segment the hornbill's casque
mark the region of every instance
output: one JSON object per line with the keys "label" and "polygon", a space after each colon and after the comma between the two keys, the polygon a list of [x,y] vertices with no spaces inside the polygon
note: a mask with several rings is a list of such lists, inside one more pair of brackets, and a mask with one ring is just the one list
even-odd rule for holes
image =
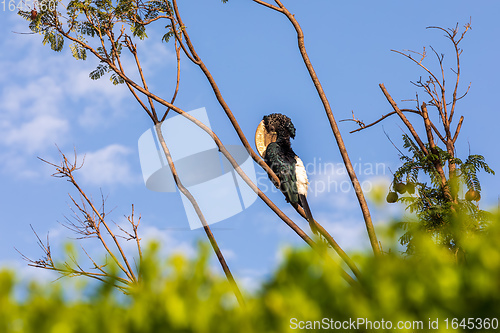
{"label": "hornbill's casque", "polygon": [[285,196],[286,200],[296,207],[299,205],[303,208],[312,231],[317,235],[317,229],[306,198],[309,183],[304,165],[300,158],[296,155],[291,146],[290,138],[294,138],[296,130],[290,118],[284,115],[278,113],[274,113],[267,116],[264,116],[257,129],[255,138],[257,150],[267,164],[273,171],[280,180],[280,189]]}

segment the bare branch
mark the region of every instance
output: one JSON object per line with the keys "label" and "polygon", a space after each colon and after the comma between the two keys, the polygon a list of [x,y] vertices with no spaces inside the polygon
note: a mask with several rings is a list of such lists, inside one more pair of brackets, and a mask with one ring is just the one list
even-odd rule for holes
{"label": "bare branch", "polygon": [[[144,75],[138,56],[136,47],[133,43],[130,37],[126,36],[127,37],[129,41],[129,45],[131,45],[131,53],[133,54],[137,69],[141,79],[143,86],[146,91],[149,91],[149,89],[146,81]],[[148,96],[148,100],[150,107],[151,112],[155,120],[158,121],[158,118],[155,109],[153,101],[150,96],[149,98]],[[119,60],[119,56],[113,43],[113,49],[115,53],[118,60]],[[120,68],[123,73],[123,69],[120,63]]]}
{"label": "bare branch", "polygon": [[445,29],[440,27],[432,26],[426,27],[429,29],[437,29],[445,32],[445,36],[450,39],[453,44],[455,49],[456,63],[457,68],[455,72],[456,78],[453,95],[453,99],[451,104],[451,108],[449,118],[447,118],[447,122],[449,125],[452,121],[455,110],[456,102],[460,99],[465,96],[465,94],[461,97],[457,99],[457,94],[460,78],[460,71],[461,73],[460,64],[460,56],[463,50],[461,50],[458,46],[464,37],[467,32],[471,29],[471,25],[470,21],[464,26],[465,30],[462,33],[458,39],[456,39],[458,32],[458,22],[454,29]]}
{"label": "bare branch", "polygon": [[297,40],[300,53],[321,101],[329,122],[338,147],[350,179],[361,209],[367,231],[373,251],[376,255],[380,255],[380,248],[373,225],[368,205],[357,176],[351,162],[346,148],[340,131],[334,117],[330,104],[322,86],[311,62],[305,47],[303,30],[294,15],[282,4],[280,0],[274,0],[279,7],[282,14],[286,16],[295,29],[297,36]]}
{"label": "bare branch", "polygon": [[469,91],[471,86],[471,82],[470,82],[467,89],[465,93],[459,97],[456,98],[456,102],[457,101],[463,98],[467,95]]}
{"label": "bare branch", "polygon": [[142,261],[142,252],[140,242],[141,239],[139,238],[137,230],[141,220],[141,216],[140,215],[136,224],[134,221],[134,205],[132,205],[132,211],[131,216],[126,217],[131,224],[133,229],[134,234],[134,238],[136,241],[138,251],[140,260]]}
{"label": "bare branch", "polygon": [[[267,173],[272,178],[274,183],[279,185],[280,181],[279,179],[272,170],[254,150],[249,143],[240,126],[230,108],[223,97],[221,92],[217,84],[209,70],[196,52],[186,29],[182,29],[182,33],[185,38],[186,43],[194,59],[193,62],[198,65],[208,80],[219,103],[224,110],[226,114],[242,143],[254,161],[256,161]],[[185,26],[181,18],[177,5],[177,0],[172,1],[177,20],[181,26]]]}
{"label": "bare branch", "polygon": [[441,90],[443,88],[441,85],[441,84],[435,75],[426,67],[420,62],[416,60],[410,55],[400,51],[395,50],[391,50],[391,51],[402,55],[408,58],[414,62],[426,71],[440,86]]}
{"label": "bare branch", "polygon": [[[181,48],[180,44],[179,47],[177,44],[178,42],[176,37],[174,40],[174,45],[176,52],[177,65],[176,86],[173,96],[170,102],[172,104],[174,104],[176,98],[179,90],[180,80],[180,52]],[[168,107],[160,121],[161,122],[163,122],[166,118],[168,114],[171,109],[169,108]]]}
{"label": "bare branch", "polygon": [[212,246],[231,286],[232,287],[238,301],[242,307],[245,303],[243,297],[239,288],[235,281],[233,276],[220,249],[210,228],[207,223],[205,218],[195,198],[190,192],[182,183],[178,175],[172,158],[163,136],[161,128],[161,122],[155,125],[156,132],[158,137],[172,174],[176,185],[184,196],[189,200],[200,220]]}
{"label": "bare branch", "polygon": [[[171,26],[172,32],[173,32],[176,39],[184,52],[184,53],[193,63],[198,64],[199,64],[199,59],[196,59],[186,47],[183,42],[182,40],[182,36],[177,32],[176,25],[177,24],[175,20],[171,18]],[[182,26],[181,30],[182,31],[186,28]]]}
{"label": "bare branch", "polygon": [[366,127],[365,126],[364,122],[363,122],[360,120],[355,118],[353,109],[351,112],[352,112],[352,119],[345,119],[338,121],[341,122],[348,121],[352,121],[356,123],[362,128]]}
{"label": "bare branch", "polygon": [[453,143],[455,143],[457,139],[460,132],[461,128],[464,118],[464,116],[461,116],[461,117],[457,126],[454,136],[452,140]]}
{"label": "bare branch", "polygon": [[[366,125],[363,123],[358,123],[360,126],[361,127],[357,129],[350,132],[350,133],[354,133],[365,129],[370,127],[380,122],[386,118],[398,113],[395,111],[394,111],[382,116],[377,120],[367,125]],[[421,111],[410,109],[401,109],[401,112],[409,112],[421,115],[420,112]],[[346,119],[349,120],[351,119]],[[345,120],[340,120],[343,121]]]}
{"label": "bare branch", "polygon": [[432,133],[431,123],[429,118],[426,104],[423,101],[421,108],[424,121],[425,128],[429,144],[430,149],[434,152],[432,153],[437,155],[437,151],[435,149],[436,146],[434,140]]}
{"label": "bare branch", "polygon": [[261,5],[272,9],[279,12],[282,12],[282,9],[266,2],[265,1],[257,0],[251,0]]}
{"label": "bare branch", "polygon": [[[400,149],[396,146],[388,134],[383,127],[383,131],[385,135],[389,141],[398,152],[399,152],[400,156],[404,156],[404,155]],[[389,169],[391,173],[393,172]]]}
{"label": "bare branch", "polygon": [[[116,237],[107,224],[103,217],[103,213],[99,212],[91,200],[77,183],[72,173],[76,168],[76,163],[74,164],[68,161],[67,157],[59,150],[62,157],[62,162],[60,166],[47,162],[41,158],[41,160],[55,167],[58,172],[55,174],[61,175],[60,177],[66,177],[78,191],[86,204],[88,204],[92,213],[96,215],[97,223],[91,219],[89,219],[90,215],[86,210],[79,206],[72,197],[73,202],[84,215],[84,221],[92,223],[97,236],[101,242],[103,246],[113,259],[121,270],[133,281],[136,281],[134,273],[130,266],[126,257]],[[113,240],[127,268],[125,268],[107,245],[99,228],[100,224],[104,225],[107,232]]]}
{"label": "bare branch", "polygon": [[[327,241],[330,245],[347,265],[358,279],[361,278],[361,274],[359,270],[355,264],[352,260],[344,251],[338,244],[330,234],[322,225],[315,221],[315,224],[319,232]],[[295,208],[302,217],[307,220],[307,217],[304,211],[298,204]]]}
{"label": "bare branch", "polygon": [[417,142],[420,148],[424,153],[426,155],[430,154],[415,130],[412,125],[401,111],[397,105],[388,92],[384,85],[385,84],[380,83],[379,86],[387,99],[395,111],[410,131],[410,132],[414,138]]}
{"label": "bare branch", "polygon": [[[29,266],[55,271],[61,275],[61,277],[68,276],[86,276],[106,283],[110,283],[127,294],[127,287],[132,281],[127,280],[117,276],[111,275],[102,269],[105,265],[98,266],[95,262],[82,247],[83,250],[94,265],[94,268],[98,269],[101,273],[90,272],[86,271],[79,265],[74,257],[69,258],[76,268],[67,262],[65,262],[60,266],[56,266],[52,258],[50,247],[48,234],[46,243],[45,245],[31,225],[31,227],[33,232],[37,238],[38,244],[43,251],[45,256],[44,258],[37,260],[32,260],[17,250],[16,251],[21,254],[22,258],[27,261]],[[114,284],[115,281],[123,284],[125,286]]]}

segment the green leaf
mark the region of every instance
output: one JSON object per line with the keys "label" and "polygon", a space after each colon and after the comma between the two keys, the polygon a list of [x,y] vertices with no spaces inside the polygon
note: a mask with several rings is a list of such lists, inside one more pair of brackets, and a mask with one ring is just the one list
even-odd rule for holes
{"label": "green leaf", "polygon": [[122,84],[125,82],[123,78],[115,73],[113,73],[110,78],[111,82],[115,85]]}
{"label": "green leaf", "polygon": [[109,69],[107,65],[103,64],[99,64],[97,68],[89,74],[89,76],[92,80],[96,80],[102,77],[105,73],[109,71]]}
{"label": "green leaf", "polygon": [[62,50],[64,44],[64,40],[63,36],[51,30],[47,31],[45,31],[43,40],[42,41],[43,45],[49,43],[52,50],[58,52]]}
{"label": "green leaf", "polygon": [[166,42],[167,43],[168,43],[171,37],[175,35],[174,34],[173,31],[171,31],[167,32],[162,38],[162,41]]}
{"label": "green leaf", "polygon": [[133,36],[138,37],[142,40],[148,37],[146,33],[146,27],[138,23],[136,23],[130,27],[131,31],[133,34]]}
{"label": "green leaf", "polygon": [[70,45],[70,47],[73,57],[78,60],[86,60],[86,50],[76,43],[74,43]]}
{"label": "green leaf", "polygon": [[82,24],[80,26],[80,31],[83,35],[87,35],[93,37],[95,36],[97,32],[93,26],[88,22],[82,22]]}

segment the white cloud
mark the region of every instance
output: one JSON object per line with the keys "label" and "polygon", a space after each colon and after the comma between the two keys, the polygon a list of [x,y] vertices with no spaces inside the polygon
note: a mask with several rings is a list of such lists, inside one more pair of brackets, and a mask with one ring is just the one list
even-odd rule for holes
{"label": "white cloud", "polygon": [[246,292],[254,293],[258,291],[261,287],[266,278],[266,273],[264,270],[248,269],[242,269],[237,272],[235,277],[240,288]]}
{"label": "white cloud", "polygon": [[[0,48],[5,51],[0,56],[0,100],[0,143],[2,162],[1,170],[22,178],[29,174],[40,173],[39,169],[30,165],[33,156],[41,155],[56,144],[61,148],[78,143],[81,133],[111,127],[118,121],[128,117],[126,111],[131,109],[129,102],[136,103],[125,85],[114,86],[110,81],[108,75],[99,80],[91,80],[88,75],[99,63],[92,55],[87,61],[77,61],[71,56],[68,46],[59,53],[51,51],[49,47],[42,45],[39,35],[9,33],[0,42]],[[167,47],[156,39],[152,39],[142,46],[141,59],[147,76],[151,78],[160,75],[159,69],[175,70],[175,56]],[[98,166],[107,173],[105,177],[113,182],[125,182],[118,178],[130,176],[127,164],[117,166],[115,175],[110,175],[108,171],[111,161]],[[7,21],[1,23],[11,31],[28,32],[26,22],[13,14]],[[135,63],[130,57],[124,57],[123,62],[132,77],[138,79],[134,73]],[[125,152],[116,148],[110,152],[116,159],[124,158]],[[15,156],[15,162],[5,160],[5,156]],[[91,176],[103,179],[97,172]],[[93,170],[97,168],[94,162]]]}
{"label": "white cloud", "polygon": [[345,251],[369,249],[370,248],[370,244],[365,225],[361,215],[361,213],[359,220],[355,219],[347,219],[324,222],[323,226],[337,242]]}
{"label": "white cloud", "polygon": [[7,145],[15,145],[20,150],[28,153],[32,153],[40,150],[46,147],[53,145],[62,140],[64,136],[69,130],[69,124],[67,120],[48,115],[40,115],[27,122],[22,123],[19,127],[11,126],[2,126],[3,134],[0,140]]}
{"label": "white cloud", "polygon": [[25,81],[16,83],[11,82],[3,87],[2,102],[0,108],[5,111],[9,112],[11,116],[17,115],[19,117],[28,117],[39,114],[58,114],[60,110],[60,104],[64,96],[64,85],[52,76],[41,76],[32,78],[29,82]]}
{"label": "white cloud", "polygon": [[308,200],[311,207],[321,207],[320,210],[340,210],[344,211],[352,209],[356,207],[357,203],[351,181],[346,173],[320,173],[311,177],[308,195]]}
{"label": "white cloud", "polygon": [[85,128],[94,128],[98,126],[100,124],[104,123],[104,118],[103,114],[100,109],[93,106],[89,106],[84,108],[82,113],[78,116],[78,121],[81,126]]}
{"label": "white cloud", "polygon": [[4,172],[9,175],[15,175],[18,177],[25,179],[34,179],[40,176],[39,172],[38,172],[27,166],[27,161],[24,156],[20,156],[14,153],[10,152],[2,152],[0,155],[0,160],[2,161],[0,170]]}
{"label": "white cloud", "polygon": [[87,183],[101,186],[109,184],[131,184],[140,181],[140,177],[132,173],[127,157],[131,154],[132,150],[127,147],[117,144],[112,144],[96,151],[85,153],[85,162],[79,173],[83,181]]}
{"label": "white cloud", "polygon": [[226,260],[235,260],[237,258],[237,254],[231,249],[227,248],[224,248],[220,249]]}
{"label": "white cloud", "polygon": [[[88,78],[87,68],[93,66],[91,63],[77,62],[67,54],[54,53],[43,46],[37,36],[20,35],[14,38],[11,36],[0,42],[0,48],[9,51],[0,55],[0,67],[3,71],[0,81],[0,141],[2,164],[2,171],[21,178],[30,178],[41,172],[39,165],[31,165],[35,156],[45,154],[47,149],[54,148],[54,143],[61,147],[74,142],[75,121],[85,108],[95,110],[86,116],[85,126],[111,122],[107,119],[117,116],[125,96],[124,89],[115,88],[109,81],[94,82]],[[119,176],[128,170],[121,165]],[[18,23],[14,30],[23,31]],[[90,122],[91,117],[95,122]]]}
{"label": "white cloud", "polygon": [[170,50],[166,44],[159,42],[150,42],[147,47],[143,47],[142,52],[142,65],[145,75],[148,76],[158,72],[158,67],[163,67],[166,65],[174,69],[176,65],[176,57],[174,53]]}
{"label": "white cloud", "polygon": [[160,251],[161,257],[167,257],[173,254],[179,254],[183,255],[188,258],[194,258],[198,252],[195,246],[190,242],[180,240],[179,237],[174,237],[171,230],[170,232],[168,229],[161,229],[157,227],[153,226],[147,226],[139,229],[139,233],[141,238],[141,243],[143,248],[150,242],[154,241],[158,242],[161,246]]}

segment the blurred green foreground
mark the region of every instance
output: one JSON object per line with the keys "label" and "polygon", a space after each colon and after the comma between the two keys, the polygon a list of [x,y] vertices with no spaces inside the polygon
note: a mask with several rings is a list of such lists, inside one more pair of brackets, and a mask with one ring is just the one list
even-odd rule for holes
{"label": "blurred green foreground", "polygon": [[145,254],[141,270],[142,282],[131,289],[130,295],[124,295],[108,284],[89,284],[69,298],[59,282],[43,284],[34,281],[28,285],[19,283],[14,272],[4,270],[0,272],[0,332],[52,332],[56,333],[85,332],[121,332],[275,332],[300,331],[307,328],[311,331],[366,332],[445,332],[480,331],[480,325],[492,332],[498,331],[500,315],[500,222],[497,216],[487,230],[461,240],[465,254],[458,259],[445,249],[437,246],[426,235],[418,238],[419,254],[407,257],[391,252],[376,260],[370,253],[353,256],[362,273],[361,287],[353,288],[341,279],[338,269],[324,261],[311,249],[295,249],[289,252],[286,259],[258,292],[246,295],[247,306],[240,309],[224,277],[212,273],[208,266],[209,253],[202,245],[197,259],[191,261],[178,255],[167,259],[159,258],[153,245]]}

